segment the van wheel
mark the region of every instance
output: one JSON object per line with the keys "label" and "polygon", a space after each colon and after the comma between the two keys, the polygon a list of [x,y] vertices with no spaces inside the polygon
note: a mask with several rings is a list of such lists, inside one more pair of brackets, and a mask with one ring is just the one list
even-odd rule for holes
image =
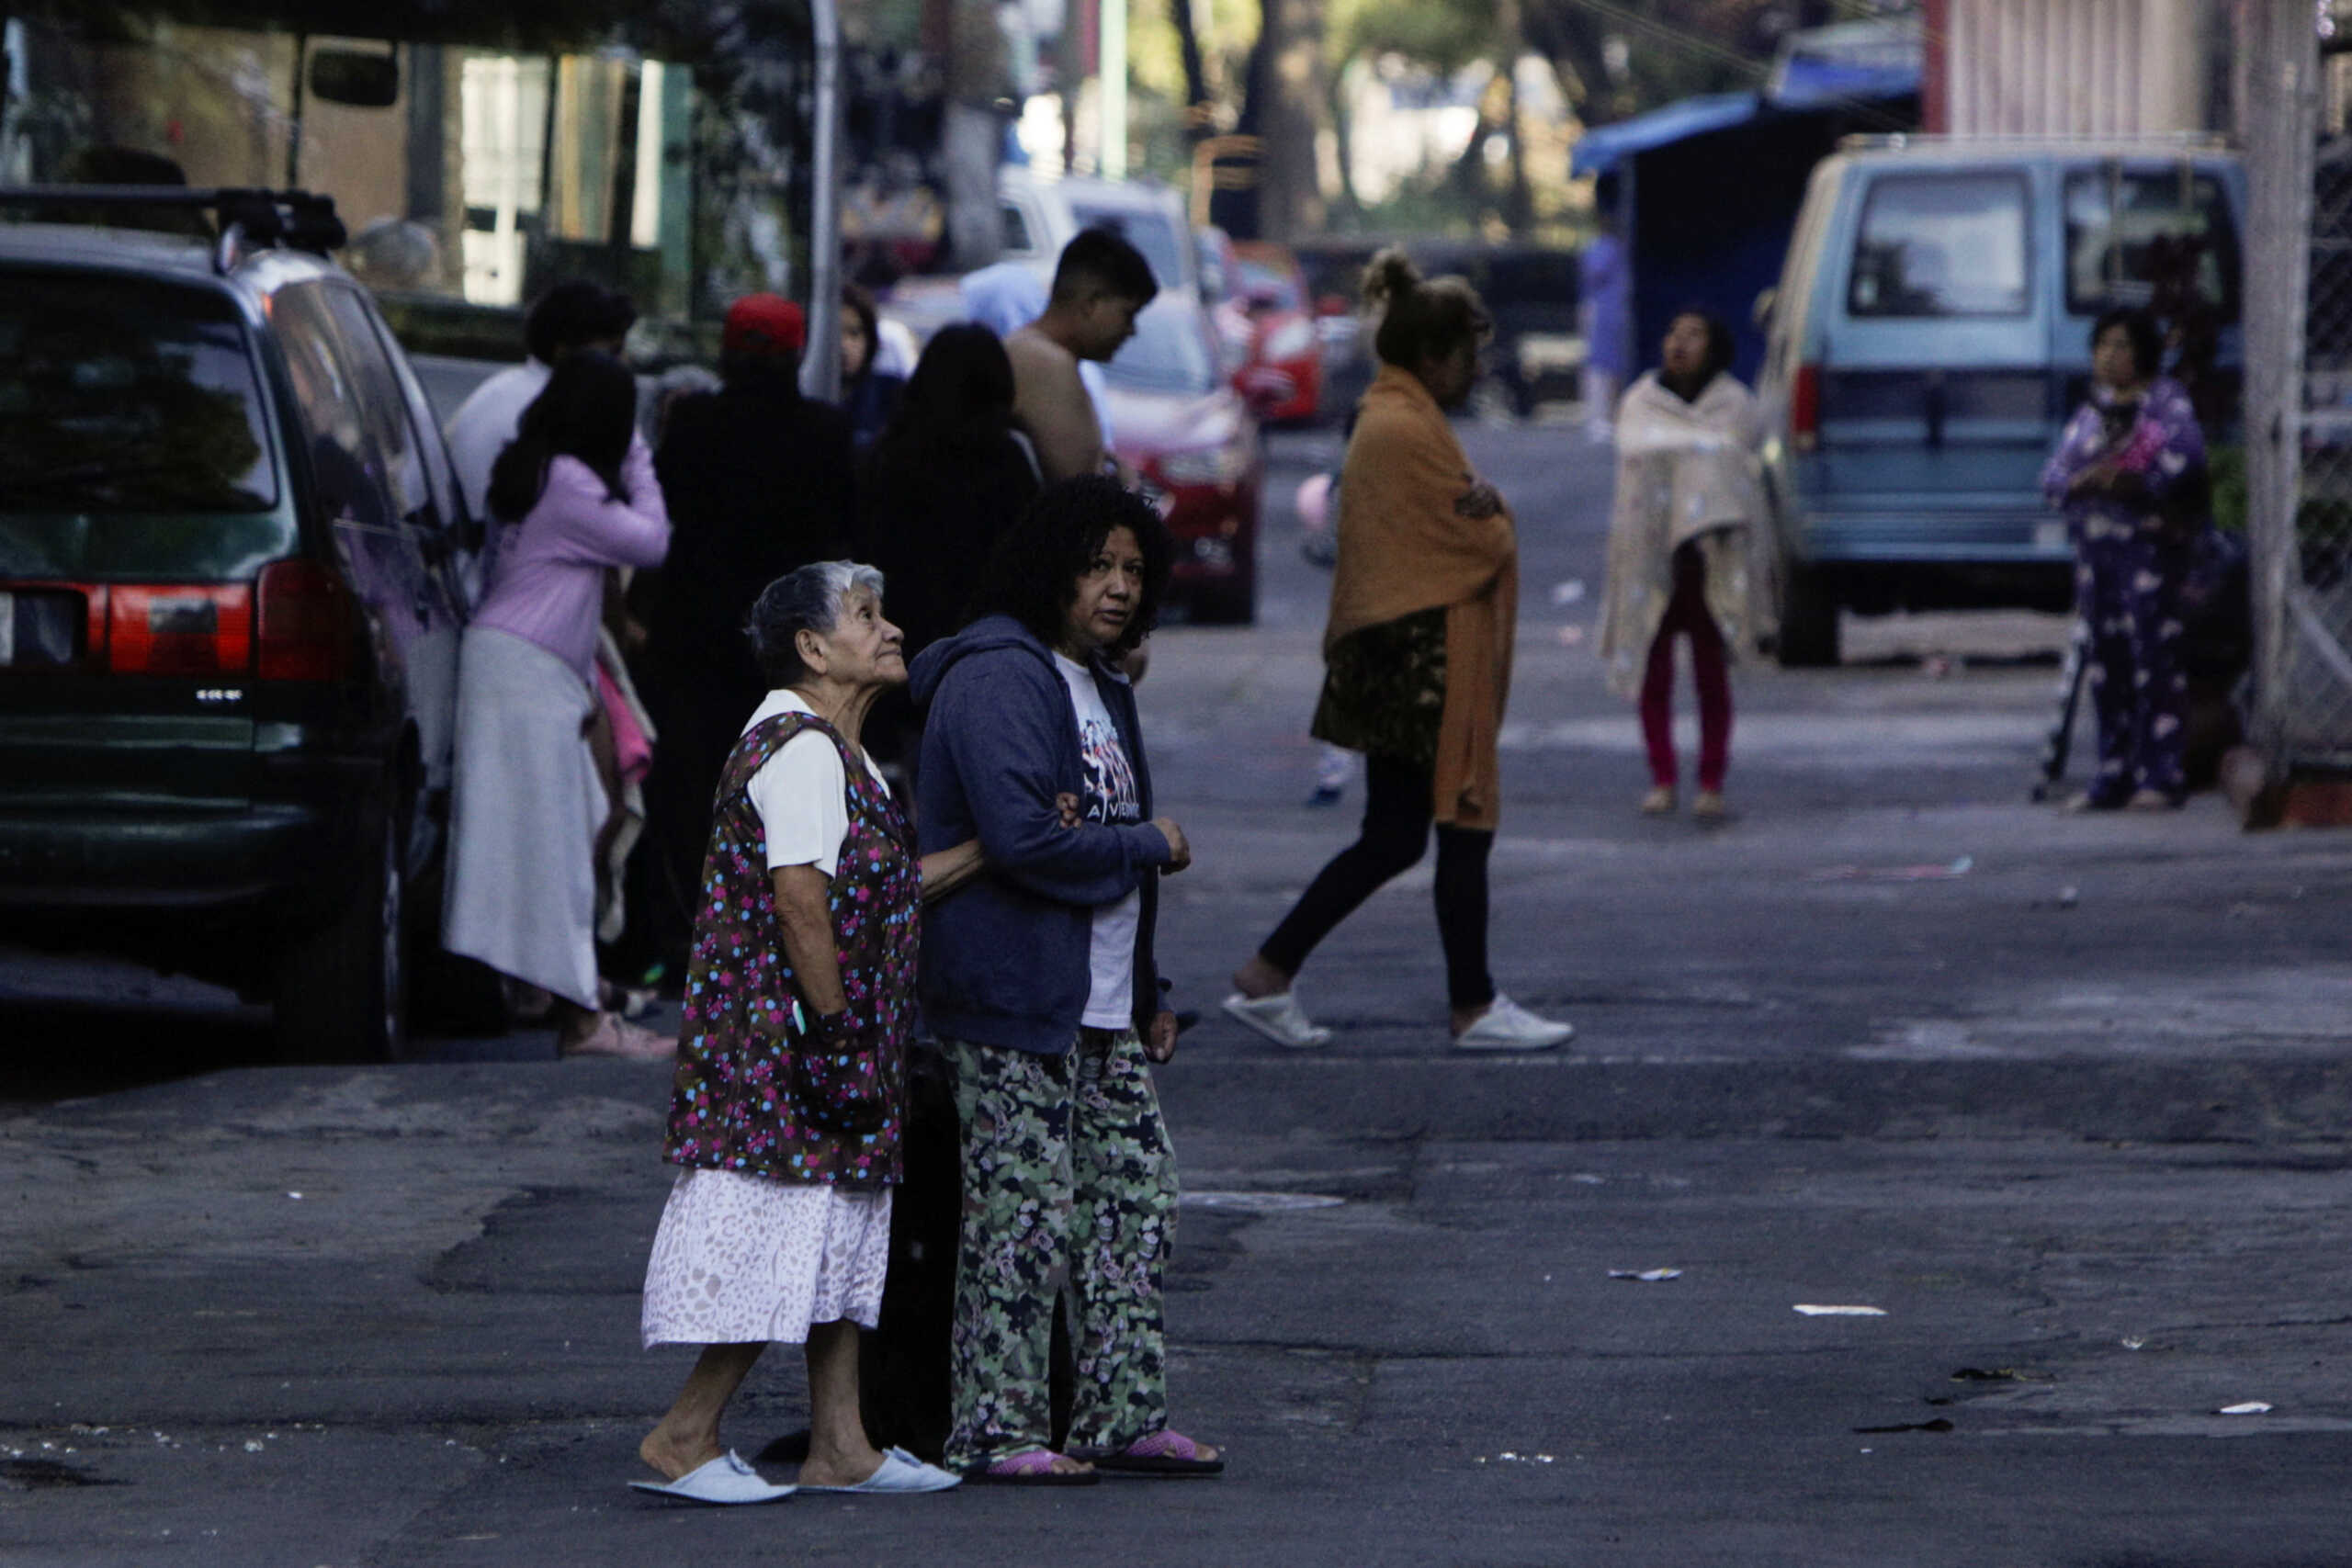
{"label": "van wheel", "polygon": [[393,1059],[405,1048],[409,942],[405,859],[400,813],[380,802],[368,811],[365,857],[345,901],[320,921],[293,934],[279,954],[273,1012],[273,1041],[279,1060],[292,1062],[377,1063]]}
{"label": "van wheel", "polygon": [[1819,572],[1791,562],[1783,562],[1784,591],[1777,648],[1778,662],[1784,668],[1830,667],[1840,663],[1839,604]]}

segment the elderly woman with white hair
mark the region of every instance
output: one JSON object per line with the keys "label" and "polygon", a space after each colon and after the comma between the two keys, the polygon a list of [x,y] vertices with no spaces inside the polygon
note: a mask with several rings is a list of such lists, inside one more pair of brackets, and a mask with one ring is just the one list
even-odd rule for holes
{"label": "elderly woman with white hair", "polygon": [[805,1344],[811,1399],[811,1441],[797,1489],[869,1494],[940,1491],[958,1479],[899,1450],[876,1450],[860,1421],[857,1328],[876,1326],[888,1255],[892,1186],[900,1180],[905,1050],[913,1021],[919,905],[968,881],[983,864],[977,840],[921,857],[897,801],[860,744],[861,727],[876,696],[907,680],[899,631],[883,616],[881,575],[870,567],[835,560],[808,565],[768,585],[753,606],[749,631],[771,691],[752,716],[723,770],[701,882],[664,1158],[680,1167],[649,1260],[641,1324],[645,1344],[698,1344],[702,1352],[673,1407],[640,1444],[640,1456],[665,1479],[636,1487],[704,1504],[773,1502],[797,1488],[769,1484],[719,1441],[719,1416],[769,1342]]}

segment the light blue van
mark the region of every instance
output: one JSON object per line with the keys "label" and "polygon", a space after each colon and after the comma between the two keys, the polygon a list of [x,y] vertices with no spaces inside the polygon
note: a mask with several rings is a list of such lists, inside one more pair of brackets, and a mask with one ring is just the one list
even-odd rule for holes
{"label": "light blue van", "polygon": [[2241,350],[2243,170],[2233,154],[2205,141],[1855,139],[1815,170],[1777,288],[1758,302],[1769,333],[1758,389],[1766,432],[1766,486],[1782,549],[1782,663],[1836,663],[1839,611],[1999,605],[2063,608],[2069,602],[2069,547],[2063,522],[2042,503],[2038,477],[2062,425],[2087,391],[2091,322],[2110,307],[2157,305],[2161,273],[2204,301],[2223,420],[2233,419]]}

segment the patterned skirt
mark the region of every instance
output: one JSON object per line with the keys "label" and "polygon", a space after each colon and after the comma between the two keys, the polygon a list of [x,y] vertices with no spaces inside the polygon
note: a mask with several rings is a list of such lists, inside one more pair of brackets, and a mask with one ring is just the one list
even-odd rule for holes
{"label": "patterned skirt", "polygon": [[1340,639],[1329,651],[1325,682],[1309,731],[1315,739],[1364,754],[1400,761],[1433,773],[1446,685],[1446,608],[1438,607],[1361,628]]}
{"label": "patterned skirt", "polygon": [[677,1175],[649,1258],[641,1320],[642,1343],[649,1348],[658,1344],[805,1343],[810,1325],[843,1319],[876,1327],[888,1260],[891,1188],[790,1183],[737,1172],[695,1168]]}

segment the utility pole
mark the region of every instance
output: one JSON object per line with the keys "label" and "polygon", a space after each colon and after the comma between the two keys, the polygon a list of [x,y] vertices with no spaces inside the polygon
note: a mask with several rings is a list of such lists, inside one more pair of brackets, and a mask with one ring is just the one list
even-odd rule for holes
{"label": "utility pole", "polygon": [[1102,179],[1125,180],[1127,171],[1128,107],[1126,0],[1099,0],[1100,143],[1098,164]]}

